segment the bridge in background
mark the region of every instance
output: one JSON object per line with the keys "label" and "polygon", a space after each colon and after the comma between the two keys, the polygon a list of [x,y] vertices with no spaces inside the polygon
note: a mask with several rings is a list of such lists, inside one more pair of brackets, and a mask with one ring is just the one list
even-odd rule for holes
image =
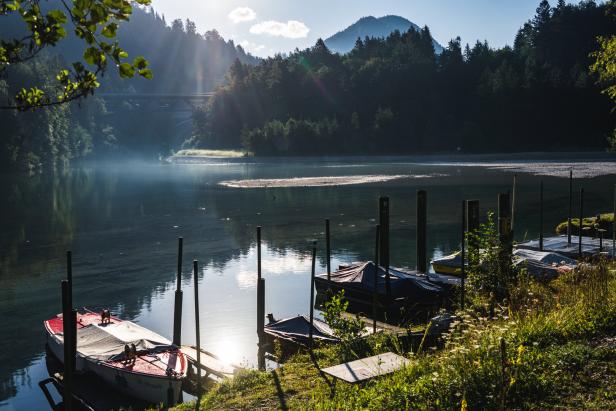
{"label": "bridge in background", "polygon": [[196,108],[205,104],[214,94],[214,92],[196,93],[189,94],[177,93],[139,93],[117,92],[101,92],[94,95],[104,100],[112,113],[114,107],[123,102],[128,102],[136,105],[140,107],[146,107],[154,111],[165,111],[177,113],[182,113],[191,112]]}

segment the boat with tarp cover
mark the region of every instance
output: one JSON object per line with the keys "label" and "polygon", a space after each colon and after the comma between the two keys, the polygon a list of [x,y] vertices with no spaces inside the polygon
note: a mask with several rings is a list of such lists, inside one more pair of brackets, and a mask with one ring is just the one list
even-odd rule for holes
{"label": "boat with tarp cover", "polygon": [[[187,360],[181,350],[165,338],[137,324],[111,316],[106,316],[86,310],[77,314],[77,348],[75,368],[77,372],[92,372],[116,389],[133,397],[155,404],[166,403],[168,399],[168,390],[172,389],[174,402],[178,401],[181,391],[182,379],[186,376]],[[49,350],[62,362],[64,358],[63,318],[61,314],[44,322]]]}
{"label": "boat with tarp cover", "polygon": [[[269,343],[272,344],[274,340],[278,340],[289,345],[293,345],[308,346],[309,342],[311,324],[309,318],[299,314],[298,316],[279,320],[270,319],[270,322],[264,326],[264,332]],[[335,343],[341,341],[334,334],[334,332],[328,324],[316,318],[313,318],[312,331],[313,340],[324,343]]]}
{"label": "boat with tarp cover", "polygon": [[315,285],[318,293],[326,294],[328,290],[337,292],[344,289],[346,299],[353,303],[368,306],[372,305],[373,297],[376,292],[377,303],[382,307],[395,310],[400,308],[415,309],[431,306],[439,303],[444,294],[443,290],[440,286],[429,281],[427,276],[394,268],[389,268],[390,286],[390,296],[387,296],[386,283],[386,269],[379,265],[378,271],[373,261],[369,261],[340,266],[338,271],[331,273],[329,281],[327,273],[315,275]]}
{"label": "boat with tarp cover", "polygon": [[[542,278],[549,279],[554,278],[560,274],[573,270],[578,266],[578,262],[574,259],[558,253],[549,251],[541,251],[526,249],[514,249],[512,257],[512,262],[515,267],[522,269],[537,278]],[[457,276],[461,276],[461,255],[459,251],[452,254],[431,261],[432,267],[436,273]],[[468,260],[465,265],[468,267]]]}

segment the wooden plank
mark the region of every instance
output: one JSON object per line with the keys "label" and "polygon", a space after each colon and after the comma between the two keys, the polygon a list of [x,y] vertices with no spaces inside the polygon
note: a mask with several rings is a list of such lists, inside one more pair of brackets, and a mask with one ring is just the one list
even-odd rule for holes
{"label": "wooden plank", "polygon": [[[232,364],[228,364],[221,360],[217,356],[202,349],[201,351],[199,368],[206,371],[206,372],[217,376],[221,378],[229,378],[233,377],[234,373],[241,369],[241,367]],[[196,362],[197,352],[195,346],[181,346],[181,350],[188,358],[190,363],[197,366],[197,360]]]}
{"label": "wooden plank", "polygon": [[323,372],[333,377],[353,384],[369,380],[376,377],[389,374],[401,369],[406,366],[410,365],[410,360],[391,352],[386,353],[353,361],[322,369]]}

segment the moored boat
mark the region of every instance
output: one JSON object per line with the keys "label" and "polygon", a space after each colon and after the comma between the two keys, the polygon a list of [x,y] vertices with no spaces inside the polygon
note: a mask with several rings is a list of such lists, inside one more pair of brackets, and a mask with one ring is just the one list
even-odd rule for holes
{"label": "moored boat", "polygon": [[[514,250],[512,256],[512,261],[515,267],[526,270],[526,272],[538,278],[553,278],[561,274],[575,269],[578,265],[577,261],[565,255],[549,251],[542,251],[520,248]],[[448,275],[461,276],[461,254],[459,251],[433,260],[431,263],[435,273]],[[466,262],[467,267],[469,262]]]}
{"label": "moored boat", "polygon": [[409,310],[418,310],[437,305],[440,301],[444,294],[443,289],[438,285],[429,281],[427,276],[394,268],[389,268],[389,296],[387,290],[386,269],[381,266],[377,267],[372,261],[342,265],[339,270],[330,274],[329,281],[326,273],[315,276],[315,286],[318,292],[324,295],[330,290],[334,292],[344,290],[346,299],[369,310],[372,305],[374,295],[378,305],[388,311],[391,315],[403,308]]}
{"label": "moored boat", "polygon": [[[295,317],[278,320],[271,319],[269,323],[265,325],[264,330],[269,343],[273,343],[275,339],[291,344],[306,346],[309,344],[310,322],[306,316],[299,315]],[[312,333],[314,341],[318,341],[324,343],[335,343],[340,340],[334,335],[334,331],[330,328],[328,324],[316,318],[313,318]]]}
{"label": "moored boat", "polygon": [[[156,404],[168,402],[168,390],[172,390],[174,403],[178,400],[181,391],[182,379],[186,376],[187,362],[185,355],[167,339],[137,324],[114,317],[110,317],[103,323],[101,314],[88,311],[77,313],[77,343],[76,372],[91,372],[97,375],[104,381],[120,391],[139,399]],[[61,314],[44,322],[47,335],[48,348],[62,363],[64,358],[63,337],[63,318]]]}

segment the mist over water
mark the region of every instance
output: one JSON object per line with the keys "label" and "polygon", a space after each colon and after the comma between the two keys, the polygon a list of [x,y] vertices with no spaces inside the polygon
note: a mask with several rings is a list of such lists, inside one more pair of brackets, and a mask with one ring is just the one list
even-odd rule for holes
{"label": "mist over water", "polygon": [[[0,344],[0,409],[41,409],[46,402],[36,383],[46,376],[43,321],[60,311],[60,280],[65,276],[65,250],[73,250],[74,295],[75,307],[110,307],[115,315],[135,321],[167,337],[171,337],[177,256],[177,237],[184,237],[183,283],[184,297],[182,342],[194,343],[192,259],[199,260],[202,346],[226,360],[252,366],[256,358],[256,225],[263,225],[263,275],[266,280],[266,312],[282,317],[306,313],[309,306],[310,249],[312,240],[318,240],[318,271],[324,270],[324,219],[331,219],[333,268],[344,262],[373,259],[373,235],[379,195],[391,197],[391,260],[393,266],[415,268],[415,194],[418,189],[428,190],[428,248],[430,258],[458,248],[462,199],[479,199],[482,216],[496,208],[497,193],[510,190],[514,171],[519,173],[516,197],[516,239],[530,238],[538,235],[539,179],[545,181],[545,233],[566,217],[568,202],[568,180],[548,173],[545,177],[523,172],[519,166],[509,169],[507,158],[495,157],[486,160],[506,167],[488,167],[472,158],[472,165],[431,158],[374,158],[234,161],[185,164],[105,163],[85,165],[60,175],[29,177],[17,175],[0,176],[0,207],[2,227],[0,234],[0,307],[6,336]],[[336,186],[239,188],[220,185],[222,181],[368,176],[423,175],[427,178],[399,178]],[[611,211],[615,175],[602,172],[575,181],[574,215],[579,212],[577,193],[582,183],[585,188],[585,215]],[[573,164],[575,170],[594,168],[604,170],[615,164],[602,158],[603,166],[590,158],[590,165]],[[540,159],[526,160],[528,170],[546,167]]]}

